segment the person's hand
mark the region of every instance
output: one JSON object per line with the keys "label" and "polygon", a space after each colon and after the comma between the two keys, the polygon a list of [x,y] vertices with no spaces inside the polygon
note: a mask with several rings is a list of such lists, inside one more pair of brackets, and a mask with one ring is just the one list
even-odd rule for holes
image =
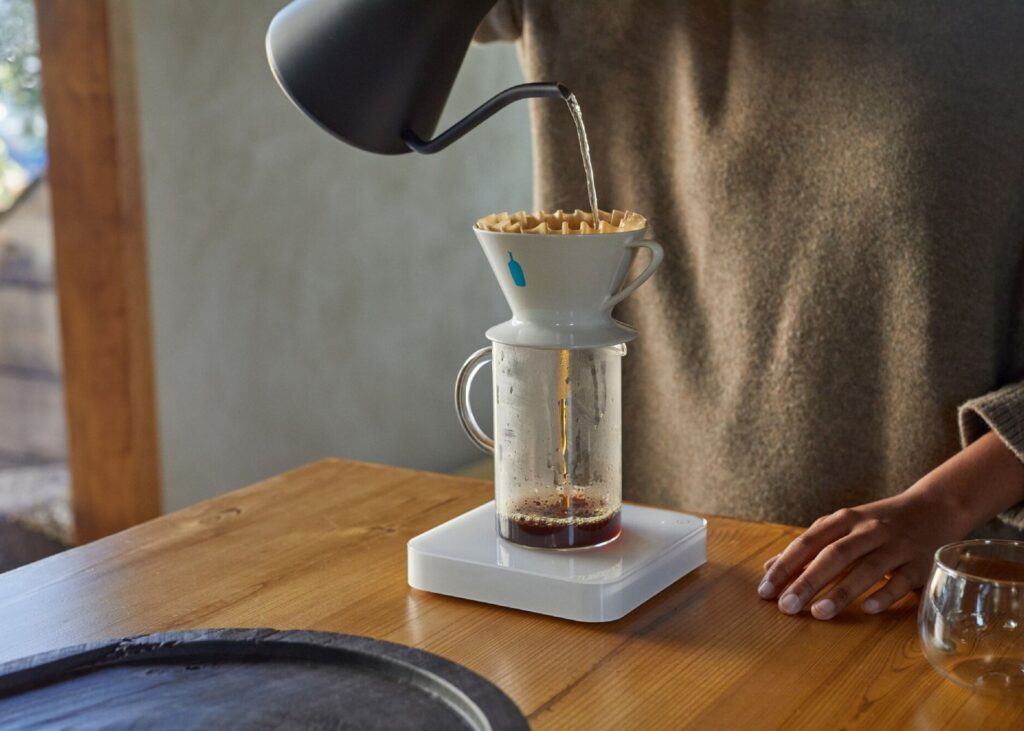
{"label": "person's hand", "polygon": [[927,577],[935,550],[942,545],[962,538],[967,532],[955,519],[950,507],[928,495],[912,494],[908,492],[898,496],[835,512],[818,520],[779,555],[766,564],[766,574],[757,591],[765,599],[777,598],[780,610],[788,614],[797,614],[816,596],[821,596],[810,606],[813,617],[829,620],[887,575],[889,580],[865,601],[862,607],[868,614],[883,611],[905,595],[922,585]]}
{"label": "person's hand", "polygon": [[781,612],[794,615],[810,604],[813,617],[829,620],[880,581],[888,580],[861,604],[865,613],[879,613],[926,582],[936,548],[960,539],[977,526],[1024,498],[1024,465],[990,432],[898,496],[835,512],[818,520],[782,552],[765,564],[766,573],[757,590],[762,599],[777,599]]}

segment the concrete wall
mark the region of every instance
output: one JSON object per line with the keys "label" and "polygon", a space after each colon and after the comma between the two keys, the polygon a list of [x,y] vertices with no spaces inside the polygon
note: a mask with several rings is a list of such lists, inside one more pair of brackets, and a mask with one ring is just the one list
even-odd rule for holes
{"label": "concrete wall", "polygon": [[[451,469],[478,456],[457,427],[450,396],[456,370],[468,353],[486,343],[482,332],[508,314],[469,227],[486,211],[530,206],[530,145],[526,106],[514,105],[438,157],[379,157],[351,149],[329,137],[294,109],[276,87],[264,57],[264,29],[284,0],[137,0],[134,4],[140,123],[143,147],[165,509],[174,509],[328,454],[437,470]],[[445,114],[450,121],[496,91],[522,80],[512,47],[472,48]]]}

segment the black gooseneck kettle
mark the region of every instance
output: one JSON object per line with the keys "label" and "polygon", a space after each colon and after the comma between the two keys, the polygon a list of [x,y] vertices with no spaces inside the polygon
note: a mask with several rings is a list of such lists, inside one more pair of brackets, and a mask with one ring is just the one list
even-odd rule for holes
{"label": "black gooseneck kettle", "polygon": [[526,83],[502,91],[437,136],[433,134],[475,30],[496,0],[293,0],[273,17],[266,38],[267,55],[276,80],[295,105],[327,131],[351,145],[372,152],[394,155],[411,151],[430,154],[443,149],[509,103],[529,97],[568,97],[569,90],[557,83]]}

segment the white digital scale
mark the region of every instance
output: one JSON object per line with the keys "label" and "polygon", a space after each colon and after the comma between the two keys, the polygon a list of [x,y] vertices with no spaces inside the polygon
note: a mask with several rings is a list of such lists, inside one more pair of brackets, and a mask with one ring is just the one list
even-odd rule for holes
{"label": "white digital scale", "polygon": [[672,511],[634,505],[622,506],[622,533],[617,539],[599,547],[560,550],[522,547],[498,537],[495,525],[495,505],[493,500],[411,539],[407,548],[409,586],[425,591],[583,622],[605,622],[617,620],[706,562],[706,519]]}

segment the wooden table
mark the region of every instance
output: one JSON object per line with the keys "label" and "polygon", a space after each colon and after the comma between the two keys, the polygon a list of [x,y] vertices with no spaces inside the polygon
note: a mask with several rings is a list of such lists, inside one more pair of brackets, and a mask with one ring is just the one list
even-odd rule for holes
{"label": "wooden table", "polygon": [[1024,705],[973,695],[939,678],[920,654],[912,602],[877,618],[850,612],[827,624],[804,616],[787,617],[754,593],[763,561],[783,548],[798,531],[788,527],[712,518],[709,524],[709,563],[620,621],[601,625],[586,625],[418,592],[405,585],[406,540],[489,499],[493,487],[487,482],[328,459],[0,576],[0,661],[85,641],[178,628],[229,627],[307,628],[372,636],[425,649],[465,665],[499,685],[515,700],[535,728],[823,728],[1024,728]]}

